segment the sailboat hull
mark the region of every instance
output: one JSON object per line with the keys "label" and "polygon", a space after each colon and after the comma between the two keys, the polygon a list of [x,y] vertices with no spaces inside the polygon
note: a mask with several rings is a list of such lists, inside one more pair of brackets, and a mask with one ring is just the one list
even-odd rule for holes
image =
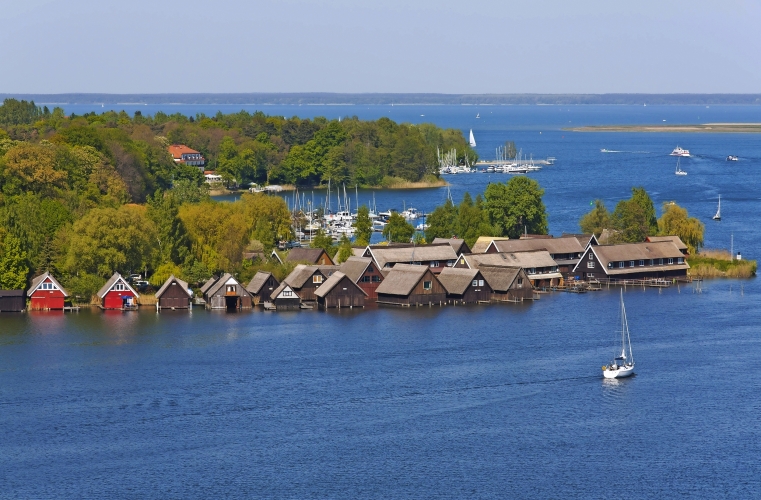
{"label": "sailboat hull", "polygon": [[608,369],[603,370],[604,378],[612,379],[630,377],[634,372],[634,366],[623,366],[625,367],[620,367],[614,370]]}

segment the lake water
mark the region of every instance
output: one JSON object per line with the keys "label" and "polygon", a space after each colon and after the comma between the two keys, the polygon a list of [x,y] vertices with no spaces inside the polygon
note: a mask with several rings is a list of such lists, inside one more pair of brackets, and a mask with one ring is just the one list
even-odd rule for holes
{"label": "lake water", "polygon": [[[534,303],[463,307],[224,314],[195,309],[190,313],[105,313],[94,311],[0,315],[0,498],[128,498],[250,497],[269,498],[448,498],[758,497],[761,493],[761,307],[761,288],[755,280],[706,281],[700,294],[691,286],[663,290],[630,288],[624,291],[638,373],[631,380],[603,381],[599,368],[612,356],[619,290],[583,294],[547,294]],[[442,125],[474,130],[482,157],[506,139],[538,157],[557,156],[557,164],[532,175],[544,187],[552,232],[577,231],[577,221],[597,196],[611,207],[634,185],[645,185],[657,204],[674,199],[707,224],[707,245],[728,247],[730,235],[746,257],[756,258],[759,246],[759,136],[731,134],[586,134],[561,131],[567,116],[574,124],[655,122],[649,105],[645,115],[636,107],[495,107],[504,117],[474,124],[475,110],[403,107],[408,115],[423,114]],[[427,211],[444,199],[446,189],[376,193],[377,207],[410,204]],[[711,121],[761,121],[761,108],[710,108]],[[488,174],[452,176],[452,196],[483,191]],[[674,176],[675,159],[667,155],[678,143],[697,155],[682,162],[687,177]],[[689,122],[702,108],[660,108],[667,120]],[[709,220],[720,192],[724,218],[719,224]],[[599,148],[648,152],[602,154]],[[723,161],[728,153],[741,156],[737,164]]]}

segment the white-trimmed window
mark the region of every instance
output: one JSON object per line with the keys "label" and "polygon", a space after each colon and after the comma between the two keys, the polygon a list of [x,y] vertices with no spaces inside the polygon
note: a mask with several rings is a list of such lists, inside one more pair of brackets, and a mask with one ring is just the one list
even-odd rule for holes
{"label": "white-trimmed window", "polygon": [[591,251],[589,254],[589,260],[593,260],[593,255]]}
{"label": "white-trimmed window", "polygon": [[484,280],[478,280],[478,286],[484,286],[485,282],[484,284]]}
{"label": "white-trimmed window", "polygon": [[439,267],[439,261],[430,261],[430,267],[432,268]]}
{"label": "white-trimmed window", "polygon": [[634,267],[635,265],[635,261],[631,260],[633,261],[630,261],[629,266],[630,267]]}
{"label": "white-trimmed window", "polygon": [[432,281],[424,281],[424,290],[431,290],[432,288]]}
{"label": "white-trimmed window", "polygon": [[290,290],[284,290],[283,292],[283,296],[286,297],[291,297],[293,294],[294,293]]}
{"label": "white-trimmed window", "polygon": [[322,283],[323,281],[323,276],[321,275],[314,275],[312,278],[313,283]]}
{"label": "white-trimmed window", "polygon": [[523,284],[523,278],[518,278],[517,281],[517,288],[522,288]]}
{"label": "white-trimmed window", "polygon": [[618,263],[618,267],[620,268],[624,268],[625,267],[625,263],[622,261]]}
{"label": "white-trimmed window", "polygon": [[669,258],[668,260],[668,264],[671,265],[673,265],[673,260],[674,260],[673,258]]}
{"label": "white-trimmed window", "polygon": [[114,285],[113,290],[118,291],[123,291],[127,289],[125,285],[123,283],[119,282]]}
{"label": "white-trimmed window", "polygon": [[660,258],[659,261],[659,265],[663,265],[664,263],[664,262],[663,258]]}
{"label": "white-trimmed window", "polygon": [[643,266],[645,265],[645,261],[644,260],[640,260],[639,262],[639,266]]}
{"label": "white-trimmed window", "polygon": [[590,269],[594,269],[595,267],[595,262],[593,261],[589,261],[587,264],[587,268]]}
{"label": "white-trimmed window", "polygon": [[684,263],[684,259],[683,257],[679,257],[677,262],[679,263],[677,264],[682,264]]}
{"label": "white-trimmed window", "polygon": [[[450,260],[452,259],[448,260],[447,261],[447,266],[449,267],[453,267],[455,263],[455,260]],[[464,264],[464,260],[463,258],[463,262]]]}

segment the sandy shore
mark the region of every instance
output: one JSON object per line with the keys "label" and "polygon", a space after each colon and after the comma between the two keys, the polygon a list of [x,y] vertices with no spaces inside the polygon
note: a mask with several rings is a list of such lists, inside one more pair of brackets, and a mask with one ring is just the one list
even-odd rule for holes
{"label": "sandy shore", "polygon": [[563,129],[576,132],[682,132],[705,133],[761,133],[761,123],[707,123],[705,124],[661,125],[625,125],[621,126],[617,125],[593,126],[578,127]]}

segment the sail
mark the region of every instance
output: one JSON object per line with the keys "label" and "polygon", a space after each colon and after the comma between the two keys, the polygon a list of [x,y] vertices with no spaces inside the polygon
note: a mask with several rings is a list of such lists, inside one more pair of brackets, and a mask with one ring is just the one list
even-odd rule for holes
{"label": "sail", "polygon": [[476,143],[472,129],[470,129],[469,143],[470,147],[476,147]]}
{"label": "sail", "polygon": [[721,216],[721,200],[719,195],[719,198],[717,210],[717,211],[714,217],[712,218],[715,220],[720,220]]}

